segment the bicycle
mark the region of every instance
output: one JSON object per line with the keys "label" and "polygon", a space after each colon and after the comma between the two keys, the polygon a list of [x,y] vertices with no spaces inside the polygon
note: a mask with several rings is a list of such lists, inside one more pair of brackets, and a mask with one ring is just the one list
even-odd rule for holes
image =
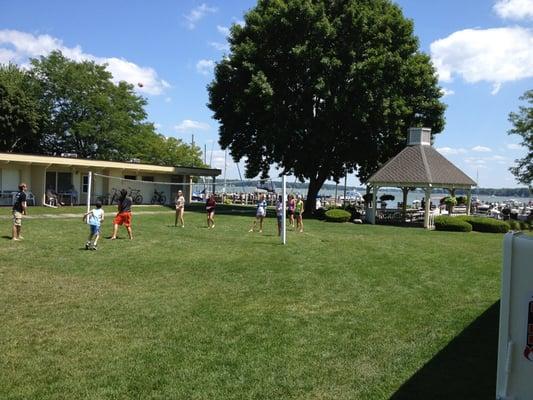
{"label": "bicycle", "polygon": [[117,202],[117,205],[120,200],[121,195],[120,190],[119,190],[115,188],[111,188],[112,191],[109,196],[110,200],[109,199],[109,204],[114,204],[112,203]]}
{"label": "bicycle", "polygon": [[137,204],[141,204],[143,201],[143,196],[141,195],[141,191],[140,189],[136,189],[129,187],[130,193],[129,191],[129,195],[132,199],[133,203]]}
{"label": "bicycle", "polygon": [[151,204],[155,204],[157,203],[161,205],[164,205],[166,202],[166,196],[163,191],[159,192],[155,189],[154,188],[154,193],[151,200]]}

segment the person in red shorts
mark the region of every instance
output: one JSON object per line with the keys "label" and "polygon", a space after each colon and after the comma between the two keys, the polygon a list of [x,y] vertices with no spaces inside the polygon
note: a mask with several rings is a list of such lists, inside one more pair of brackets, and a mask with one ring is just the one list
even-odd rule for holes
{"label": "person in red shorts", "polygon": [[114,226],[113,231],[111,238],[113,240],[117,238],[118,228],[120,224],[125,226],[129,236],[129,239],[132,241],[133,237],[131,225],[132,214],[131,213],[132,199],[127,193],[127,189],[121,189],[121,195],[119,201],[118,208],[118,212],[113,221]]}

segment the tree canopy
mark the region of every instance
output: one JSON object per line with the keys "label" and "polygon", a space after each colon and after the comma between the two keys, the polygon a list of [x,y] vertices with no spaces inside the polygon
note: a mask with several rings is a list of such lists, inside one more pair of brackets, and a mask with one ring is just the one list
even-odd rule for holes
{"label": "tree canopy", "polygon": [[509,121],[513,124],[513,128],[508,133],[519,135],[522,139],[521,143],[526,149],[527,153],[525,157],[516,160],[517,165],[510,169],[519,182],[530,186],[533,181],[533,89],[525,92],[523,96],[520,97],[520,99],[528,102],[529,106],[519,106],[519,113],[511,112],[509,116]]}
{"label": "tree canopy", "polygon": [[20,152],[32,153],[38,151],[42,136],[40,129],[41,119],[36,93],[37,88],[27,72],[19,69],[13,64],[0,65],[0,151],[11,152],[17,150]]}
{"label": "tree canopy", "polygon": [[350,0],[342,1],[320,0],[259,0],[258,4],[246,14],[244,26],[233,25],[229,39],[230,53],[216,65],[214,81],[209,85],[209,105],[219,123],[219,142],[223,149],[228,148],[235,161],[246,158],[246,177],[266,176],[272,163],[278,164],[282,174],[288,173],[310,181],[308,197],[313,199],[326,179],[338,180],[346,174],[354,171],[363,182],[380,166],[404,146],[408,127],[421,125],[432,128],[433,133],[442,132],[444,105],[438,100],[442,96],[430,58],[419,51],[412,22],[404,17],[399,7],[386,0]]}
{"label": "tree canopy", "polygon": [[13,65],[0,66],[0,128],[5,134],[0,142],[0,151],[35,153],[49,155],[65,153],[74,153],[83,158],[123,161],[138,157],[144,162],[167,165],[204,166],[199,148],[187,144],[176,138],[168,138],[156,132],[153,124],[147,121],[146,99],[136,94],[132,85],[125,82],[113,83],[111,74],[104,65],[99,65],[91,61],[76,62],[65,57],[57,50],[47,56],[31,60],[29,72],[22,70]]}

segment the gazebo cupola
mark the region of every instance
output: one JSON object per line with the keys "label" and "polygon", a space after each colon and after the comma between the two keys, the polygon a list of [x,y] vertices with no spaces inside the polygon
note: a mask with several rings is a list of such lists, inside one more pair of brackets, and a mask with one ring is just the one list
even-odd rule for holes
{"label": "gazebo cupola", "polygon": [[425,213],[424,226],[429,228],[430,197],[432,188],[446,188],[453,194],[456,188],[466,189],[468,194],[468,204],[470,204],[471,188],[477,184],[463,172],[432,147],[431,140],[431,128],[409,128],[407,145],[401,152],[384,164],[382,168],[369,178],[368,183],[372,188],[373,196],[372,207],[369,211],[368,221],[375,224],[376,208],[376,197],[379,187],[398,187],[403,189],[403,212],[405,216],[407,196],[408,192],[414,188],[423,188],[425,192]]}

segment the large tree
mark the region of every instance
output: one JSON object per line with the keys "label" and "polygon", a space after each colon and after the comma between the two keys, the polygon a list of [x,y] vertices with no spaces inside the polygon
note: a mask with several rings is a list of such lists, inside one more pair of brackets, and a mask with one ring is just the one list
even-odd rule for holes
{"label": "large tree", "polygon": [[145,99],[135,94],[132,85],[122,82],[116,85],[111,81],[112,75],[106,68],[91,61],[76,62],[65,57],[58,51],[54,51],[50,55],[31,60],[31,73],[41,85],[42,95],[39,99],[47,117],[42,127],[44,138],[42,145],[43,151],[49,154],[65,152],[75,153],[84,158],[100,158],[112,160],[122,160],[131,156],[127,151],[127,143],[150,129],[154,135],[153,126],[146,121]]}
{"label": "large tree", "polygon": [[39,111],[39,107],[37,99],[37,95],[38,86],[27,72],[18,68],[12,64],[0,65],[0,152],[7,152],[33,153],[38,151],[41,140],[40,124],[42,120],[42,115]]}
{"label": "large tree", "polygon": [[[290,173],[302,180],[309,180],[308,199],[314,199],[324,182],[331,178],[337,181],[346,174],[355,171],[362,181],[404,146],[407,128],[411,126],[428,126],[435,133],[441,132],[444,125],[443,115],[445,107],[439,100],[441,93],[433,67],[428,56],[420,52],[411,21],[404,17],[399,7],[386,0],[259,0],[258,5],[246,14],[244,26],[233,25],[229,39],[230,53],[216,65],[214,81],[209,85],[209,105],[219,123],[220,145],[229,149],[235,161],[246,158],[246,176],[267,175],[271,164],[278,164],[282,174]],[[314,201],[310,201],[307,210],[314,210]]]}
{"label": "large tree", "polygon": [[50,55],[32,60],[29,72],[14,65],[0,65],[0,151],[14,151],[52,155],[63,153],[77,153],[80,157],[120,161],[138,158],[145,162],[164,165],[203,166],[199,147],[189,145],[176,138],[168,138],[157,133],[153,124],[146,120],[146,99],[136,94],[132,85],[125,82],[113,83],[111,73],[107,71],[106,66],[87,61],[77,62],[64,57],[60,51],[54,51]]}
{"label": "large tree", "polygon": [[519,99],[529,102],[529,106],[519,106],[519,113],[511,112],[508,118],[514,127],[509,132],[509,134],[515,134],[521,136],[522,140],[521,144],[526,148],[527,153],[525,157],[516,160],[517,165],[510,169],[519,182],[530,186],[533,181],[533,89],[525,92]]}

